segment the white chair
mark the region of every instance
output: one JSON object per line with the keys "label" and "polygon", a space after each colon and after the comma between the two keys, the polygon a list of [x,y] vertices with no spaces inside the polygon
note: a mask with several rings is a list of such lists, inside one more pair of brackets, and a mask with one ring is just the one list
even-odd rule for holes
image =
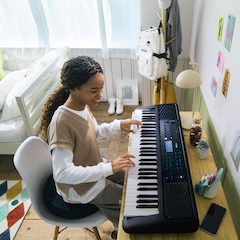
{"label": "white chair", "polygon": [[48,178],[52,173],[52,163],[48,145],[41,139],[37,137],[33,136],[27,138],[20,146],[17,150],[14,157],[14,164],[16,168],[20,174],[26,186],[34,209],[39,217],[45,222],[56,226],[53,240],[57,239],[59,230],[59,226],[68,227],[75,227],[88,228],[92,227],[95,235],[97,239],[101,239],[96,226],[101,224],[108,220],[99,210],[89,216],[78,219],[68,219],[56,216],[49,211],[45,204],[43,196],[43,191],[45,183]]}

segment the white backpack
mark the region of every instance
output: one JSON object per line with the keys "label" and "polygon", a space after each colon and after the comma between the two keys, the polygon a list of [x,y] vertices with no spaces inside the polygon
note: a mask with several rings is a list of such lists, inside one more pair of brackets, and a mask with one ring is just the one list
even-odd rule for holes
{"label": "white backpack", "polygon": [[136,49],[136,53],[138,69],[139,73],[144,76],[151,80],[155,80],[155,81],[160,78],[168,75],[168,66],[166,62],[166,54],[164,41],[163,37],[163,33],[160,30],[160,28],[153,27],[153,28],[143,31],[140,32],[139,37],[139,41],[138,45]]}

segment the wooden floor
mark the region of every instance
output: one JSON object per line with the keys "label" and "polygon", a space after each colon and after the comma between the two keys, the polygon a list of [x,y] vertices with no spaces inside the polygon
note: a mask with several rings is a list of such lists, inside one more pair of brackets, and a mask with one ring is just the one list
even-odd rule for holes
{"label": "wooden floor", "polygon": [[[34,210],[31,206],[16,236],[14,240],[48,240],[53,238],[54,226],[48,224],[42,221],[37,215]],[[128,133],[126,132],[120,131],[110,138],[106,139],[98,140],[100,151],[103,157],[110,161],[115,160],[119,156],[127,153],[128,143]],[[119,116],[115,114],[110,117],[107,112],[108,108],[108,103],[104,102],[98,105],[97,107],[92,109],[92,112],[99,124],[106,122],[107,123],[112,121],[115,119],[122,119],[131,118],[132,111],[139,106],[124,106],[124,113]],[[13,164],[12,160],[13,156],[5,155],[0,155],[0,180],[16,180],[21,179]],[[58,240],[90,240],[95,239],[94,234],[86,229],[76,228],[67,228],[59,234]],[[109,240],[109,235],[112,230],[112,225],[110,221],[108,221],[98,227],[99,232],[102,240]],[[61,230],[64,228],[60,228],[60,232]]]}

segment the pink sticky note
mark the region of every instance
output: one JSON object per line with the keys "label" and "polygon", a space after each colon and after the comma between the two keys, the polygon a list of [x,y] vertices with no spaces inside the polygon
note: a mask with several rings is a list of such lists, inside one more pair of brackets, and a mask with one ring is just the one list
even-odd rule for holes
{"label": "pink sticky note", "polygon": [[225,58],[221,53],[221,59],[219,67],[220,72],[222,73],[223,71],[223,69]]}
{"label": "pink sticky note", "polygon": [[231,30],[228,29],[227,32],[227,38],[230,39],[231,39]]}
{"label": "pink sticky note", "polygon": [[221,52],[219,51],[217,59],[217,67],[219,68],[220,67],[221,57]]}

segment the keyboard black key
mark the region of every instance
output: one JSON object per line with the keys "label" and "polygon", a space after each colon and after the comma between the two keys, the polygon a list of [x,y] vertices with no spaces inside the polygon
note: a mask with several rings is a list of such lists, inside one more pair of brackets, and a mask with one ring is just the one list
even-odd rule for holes
{"label": "keyboard black key", "polygon": [[154,199],[150,200],[141,199],[136,201],[138,202],[136,203],[158,203],[158,200]]}
{"label": "keyboard black key", "polygon": [[154,194],[141,194],[137,195],[137,198],[158,198],[158,195]]}
{"label": "keyboard black key", "polygon": [[141,191],[156,191],[159,189],[157,188],[151,187],[153,188],[149,187],[145,188],[141,187],[136,190]]}
{"label": "keyboard black key", "polygon": [[137,208],[158,208],[158,205],[142,205],[140,204],[135,207]]}

